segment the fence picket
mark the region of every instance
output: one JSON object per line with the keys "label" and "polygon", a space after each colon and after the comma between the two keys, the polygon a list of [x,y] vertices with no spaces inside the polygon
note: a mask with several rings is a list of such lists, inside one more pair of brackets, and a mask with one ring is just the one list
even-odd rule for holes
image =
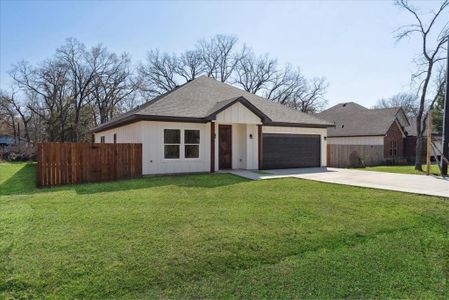
{"label": "fence picket", "polygon": [[138,177],[142,176],[142,144],[94,144],[72,143],[38,143],[37,148],[37,156],[38,164],[36,173],[37,175],[36,183],[38,187],[54,186],[68,184],[74,184],[88,182],[94,182],[115,180]]}

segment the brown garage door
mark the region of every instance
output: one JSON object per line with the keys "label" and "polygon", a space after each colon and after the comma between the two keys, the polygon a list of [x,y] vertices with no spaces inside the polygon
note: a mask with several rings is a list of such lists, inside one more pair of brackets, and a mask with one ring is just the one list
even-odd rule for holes
{"label": "brown garage door", "polygon": [[263,134],[263,156],[262,169],[288,168],[319,167],[320,165],[320,136],[318,135],[281,134]]}

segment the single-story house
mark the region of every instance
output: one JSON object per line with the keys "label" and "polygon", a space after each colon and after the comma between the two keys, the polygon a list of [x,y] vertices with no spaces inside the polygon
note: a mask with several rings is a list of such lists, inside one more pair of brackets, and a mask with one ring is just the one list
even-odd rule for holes
{"label": "single-story house", "polygon": [[377,109],[369,109],[353,102],[347,102],[338,104],[315,115],[335,125],[335,127],[329,128],[327,142],[330,145],[361,145],[371,146],[372,150],[366,152],[369,157],[362,157],[369,165],[381,164],[387,161],[396,161],[403,160],[407,151],[405,141],[407,134],[405,129],[410,127],[410,123],[406,115],[401,107]]}
{"label": "single-story house", "polygon": [[95,143],[143,143],[143,174],[160,174],[194,172],[213,172],[223,169],[260,169],[326,166],[326,144],[327,128],[333,125],[312,115],[300,112],[208,77],[202,76],[187,83],[93,129]]}

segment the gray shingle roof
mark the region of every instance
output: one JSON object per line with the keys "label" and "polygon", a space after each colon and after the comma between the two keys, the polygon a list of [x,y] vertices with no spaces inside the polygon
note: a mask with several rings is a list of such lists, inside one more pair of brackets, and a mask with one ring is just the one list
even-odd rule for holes
{"label": "gray shingle roof", "polygon": [[238,88],[206,76],[202,76],[177,88],[146,103],[139,107],[119,116],[108,122],[101,125],[93,130],[97,132],[133,119],[144,116],[148,118],[152,116],[161,119],[165,117],[176,118],[187,118],[208,121],[204,119],[216,110],[217,110],[239,97],[243,97],[250,103],[268,117],[274,124],[287,123],[291,123],[297,125],[324,127],[333,126],[328,122],[309,114],[303,113],[280,104],[272,102],[266,99]]}
{"label": "gray shingle roof", "polygon": [[317,114],[317,116],[336,125],[334,128],[328,128],[328,137],[347,136],[368,136],[385,135],[392,124],[397,119],[397,114],[401,112],[401,107],[378,109],[368,109],[354,102],[350,102],[346,103],[340,103],[322,112]]}

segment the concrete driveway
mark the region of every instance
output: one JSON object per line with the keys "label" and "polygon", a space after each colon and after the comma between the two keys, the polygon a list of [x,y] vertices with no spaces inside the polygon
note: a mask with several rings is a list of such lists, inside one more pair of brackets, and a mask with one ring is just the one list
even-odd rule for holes
{"label": "concrete driveway", "polygon": [[232,170],[230,172],[236,175],[255,180],[272,179],[276,178],[291,177],[318,181],[332,183],[389,190],[413,193],[436,196],[449,197],[449,178],[445,178],[433,176],[403,174],[380,172],[367,171],[350,169],[328,168],[308,168],[306,169],[289,169],[269,170],[262,172],[256,172],[244,170]]}

